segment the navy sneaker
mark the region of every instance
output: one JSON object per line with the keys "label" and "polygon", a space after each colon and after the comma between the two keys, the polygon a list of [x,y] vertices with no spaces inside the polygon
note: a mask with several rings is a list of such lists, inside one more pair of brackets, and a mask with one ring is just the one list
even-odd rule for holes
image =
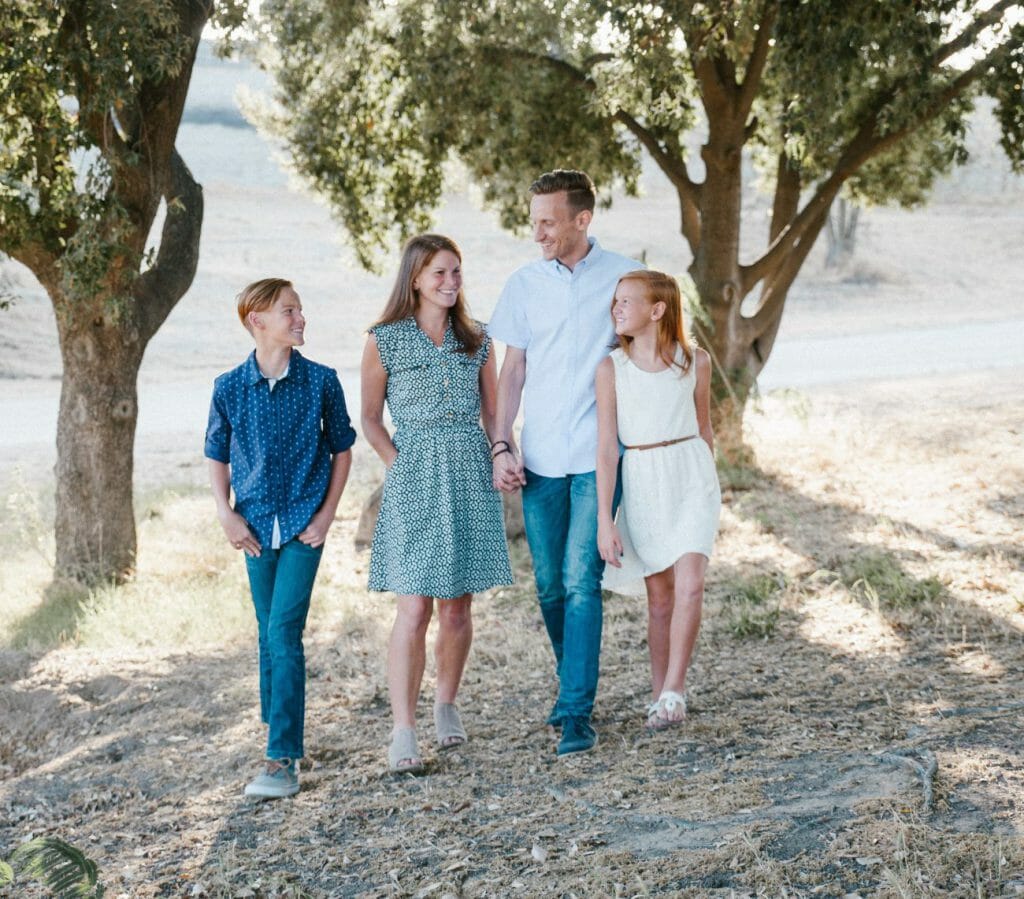
{"label": "navy sneaker", "polygon": [[556,751],[559,756],[570,754],[587,752],[593,749],[598,743],[598,736],[595,730],[591,725],[588,716],[564,716],[562,720],[562,735]]}
{"label": "navy sneaker", "polygon": [[553,706],[546,721],[547,725],[554,728],[560,728],[562,725],[562,716],[558,709],[557,701]]}

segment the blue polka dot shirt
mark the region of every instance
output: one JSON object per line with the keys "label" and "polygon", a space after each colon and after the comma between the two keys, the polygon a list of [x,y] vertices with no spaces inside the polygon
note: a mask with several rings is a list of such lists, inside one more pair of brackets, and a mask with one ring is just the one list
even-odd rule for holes
{"label": "blue polka dot shirt", "polygon": [[346,406],[343,391],[335,369],[308,360],[292,349],[287,376],[277,381],[274,390],[260,371],[253,351],[243,364],[215,379],[205,443],[205,457],[230,465],[236,510],[244,517],[262,546],[271,547],[274,519],[278,518],[282,545],[302,531],[323,502],[329,482],[332,456],[350,449],[356,438]]}

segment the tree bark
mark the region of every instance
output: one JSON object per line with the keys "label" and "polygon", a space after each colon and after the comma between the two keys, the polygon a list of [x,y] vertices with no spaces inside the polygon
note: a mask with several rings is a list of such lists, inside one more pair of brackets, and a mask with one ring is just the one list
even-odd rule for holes
{"label": "tree bark", "polygon": [[90,314],[80,307],[58,321],[61,351],[64,368],[57,429],[56,498],[56,576],[91,583],[106,580],[122,581],[135,569],[136,537],[132,498],[133,450],[138,408],[136,382],[144,347],[136,328],[108,320],[103,314]]}
{"label": "tree bark", "polygon": [[[93,141],[113,161],[112,195],[126,212],[127,229],[122,235],[123,247],[111,260],[101,287],[74,293],[51,260],[31,267],[49,292],[57,317],[63,372],[57,431],[56,557],[55,576],[90,583],[105,581],[121,582],[134,571],[137,546],[133,504],[133,452],[138,410],[136,381],[146,345],[191,284],[197,268],[203,213],[202,190],[174,147],[202,29],[213,10],[209,0],[181,0],[177,5],[179,38],[188,42],[189,53],[180,70],[167,78],[140,84],[134,101],[118,112],[125,135],[108,126],[109,109],[94,126]],[[155,264],[140,274],[142,252],[162,199],[167,207]],[[92,87],[84,73],[80,89],[87,94]]]}
{"label": "tree bark", "polygon": [[134,571],[136,548],[133,501],[133,450],[137,419],[137,376],[147,344],[192,282],[197,268],[204,207],[201,188],[175,150],[163,178],[167,210],[155,265],[133,281],[130,296],[119,302],[107,297],[70,297],[62,294],[55,280],[47,284],[57,317],[63,368],[62,389],[57,428],[56,576],[91,583],[108,580],[121,582]]}
{"label": "tree bark", "polygon": [[689,271],[710,320],[710,327],[695,326],[699,341],[712,357],[712,413],[719,455],[734,463],[749,462],[751,457],[742,436],[742,415],[754,378],[748,371],[749,341],[741,311],[744,293],[739,251],[742,191],[742,151],[744,140],[744,121],[731,114],[729,99],[713,95],[705,98],[709,122],[709,139],[701,150],[707,173],[701,192],[701,239]]}

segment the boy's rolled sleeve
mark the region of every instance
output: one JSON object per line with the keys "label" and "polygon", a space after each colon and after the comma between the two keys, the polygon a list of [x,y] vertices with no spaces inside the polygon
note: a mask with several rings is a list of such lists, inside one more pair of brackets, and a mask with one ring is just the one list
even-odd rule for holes
{"label": "boy's rolled sleeve", "polygon": [[230,464],[230,452],[231,426],[224,407],[223,398],[215,385],[211,403],[205,440],[204,456],[208,458],[226,464]]}
{"label": "boy's rolled sleeve", "polygon": [[324,435],[333,456],[352,448],[357,436],[348,413],[344,393],[336,373],[332,370],[330,376],[325,379],[323,419]]}

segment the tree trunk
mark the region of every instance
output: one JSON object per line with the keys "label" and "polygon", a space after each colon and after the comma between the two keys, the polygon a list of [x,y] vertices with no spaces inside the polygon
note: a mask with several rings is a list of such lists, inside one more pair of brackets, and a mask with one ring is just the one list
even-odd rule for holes
{"label": "tree trunk", "polygon": [[[715,438],[716,453],[728,465],[747,467],[754,464],[754,453],[745,440],[743,430],[743,416],[755,380],[745,371],[736,373],[731,379],[723,376],[713,361],[711,389],[711,417]],[[702,341],[702,345],[709,346]]]}
{"label": "tree trunk", "polygon": [[825,267],[831,269],[837,268],[849,262],[854,255],[856,239],[856,231],[860,208],[841,197],[832,202],[829,212],[826,233],[828,244]]}
{"label": "tree trunk", "polygon": [[743,440],[742,429],[743,412],[755,375],[748,370],[750,343],[740,310],[743,298],[739,254],[742,188],[743,123],[727,116],[723,106],[715,117],[709,108],[710,138],[701,150],[707,173],[701,200],[701,239],[690,270],[703,307],[710,317],[710,327],[695,326],[699,342],[712,357],[712,419],[719,455],[734,464],[749,461],[750,453]]}
{"label": "tree trunk", "polygon": [[58,317],[62,358],[64,367],[57,429],[56,498],[56,576],[91,583],[106,581],[122,582],[135,569],[136,537],[132,498],[133,450],[138,408],[136,382],[144,347],[135,327],[110,320],[104,315],[87,315],[83,306],[71,307],[66,301],[56,308],[70,309],[67,318]]}

